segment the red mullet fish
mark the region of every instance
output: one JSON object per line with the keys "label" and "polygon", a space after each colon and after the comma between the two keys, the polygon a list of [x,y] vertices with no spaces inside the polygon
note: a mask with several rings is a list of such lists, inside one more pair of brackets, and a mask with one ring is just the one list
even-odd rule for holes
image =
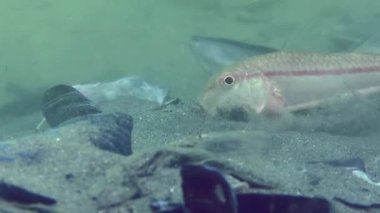
{"label": "red mullet fish", "polygon": [[252,57],[228,68],[211,81],[201,98],[200,103],[203,108],[212,115],[238,110],[243,112],[248,119],[257,114],[281,114],[314,108],[331,99],[350,97],[354,94],[358,94],[367,95],[380,92],[380,55],[363,53],[339,53],[331,54],[275,52]]}

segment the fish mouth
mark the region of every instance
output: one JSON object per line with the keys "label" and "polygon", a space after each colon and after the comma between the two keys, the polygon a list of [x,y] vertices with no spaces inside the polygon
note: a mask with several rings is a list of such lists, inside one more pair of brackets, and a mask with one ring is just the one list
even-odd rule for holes
{"label": "fish mouth", "polygon": [[217,111],[218,115],[219,115],[230,120],[236,121],[247,122],[250,120],[250,114],[248,110],[244,107],[233,107],[235,108],[225,109],[220,109],[220,107]]}

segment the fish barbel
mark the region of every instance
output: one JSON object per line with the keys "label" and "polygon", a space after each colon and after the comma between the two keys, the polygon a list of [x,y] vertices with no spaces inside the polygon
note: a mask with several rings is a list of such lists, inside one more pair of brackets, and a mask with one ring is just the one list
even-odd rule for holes
{"label": "fish barbel", "polygon": [[363,53],[342,53],[328,54],[306,53],[293,53],[278,52],[257,56],[249,59],[228,68],[211,81],[200,100],[201,106],[212,115],[227,113],[243,112],[245,117],[264,113],[275,114],[281,114],[285,112],[293,112],[315,107],[326,101],[336,97],[346,97],[354,94],[369,94],[380,92],[380,55]]}

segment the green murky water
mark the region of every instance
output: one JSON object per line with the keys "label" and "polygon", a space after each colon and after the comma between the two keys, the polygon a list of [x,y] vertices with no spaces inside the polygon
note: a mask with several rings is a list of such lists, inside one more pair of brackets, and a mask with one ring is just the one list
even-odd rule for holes
{"label": "green murky water", "polygon": [[[380,30],[373,20],[379,15],[380,1],[374,0],[351,1],[347,0],[334,1],[292,0],[154,0],[95,0],[91,1],[75,0],[58,1],[48,0],[0,0],[0,98],[0,105],[18,99],[17,87],[31,91],[61,83],[73,84],[87,82],[108,81],[132,74],[141,74],[156,83],[167,86],[179,97],[191,99],[196,97],[207,80],[208,76],[201,68],[190,51],[189,44],[192,35],[202,35],[229,38],[242,41],[283,48],[307,51],[328,51],[339,44],[340,38],[360,42],[370,36],[380,36]],[[331,36],[337,36],[338,43],[332,43]]]}
{"label": "green murky water", "polygon": [[[42,116],[38,109],[40,102],[39,96],[47,88],[57,84],[74,84],[112,81],[130,75],[139,74],[152,83],[170,88],[173,95],[182,99],[195,100],[201,92],[210,76],[203,70],[190,48],[190,42],[193,35],[220,37],[292,51],[319,52],[354,51],[364,43],[380,50],[380,0],[100,0],[0,0],[0,141],[4,141],[0,158],[4,166],[0,167],[1,180],[19,185],[41,194],[51,196],[59,201],[58,208],[65,212],[80,209],[84,212],[107,211],[127,211],[144,212],[137,209],[148,209],[148,200],[158,194],[176,198],[180,191],[172,185],[179,181],[174,175],[174,166],[189,161],[219,165],[219,157],[231,167],[236,166],[238,185],[244,191],[246,185],[256,185],[256,178],[267,177],[282,194],[313,194],[330,198],[353,198],[352,206],[373,209],[378,206],[378,189],[368,184],[379,184],[378,143],[379,115],[377,102],[346,102],[326,111],[317,111],[309,116],[280,120],[262,118],[250,123],[225,121],[220,119],[208,119],[191,105],[171,105],[163,110],[152,110],[150,106],[136,102],[130,106],[135,116],[132,144],[134,155],[126,158],[95,149],[81,134],[81,126],[66,127],[18,139],[22,135],[33,133]],[[365,161],[369,176],[377,183],[369,183],[349,175],[348,170],[335,170],[304,163],[343,157],[359,157]],[[7,156],[28,159],[11,165]],[[128,111],[121,102],[116,111]],[[6,147],[12,143],[16,147],[14,152]],[[108,140],[106,127],[105,136],[99,138]],[[13,208],[24,208],[23,204]],[[244,178],[252,175],[253,180]],[[114,106],[107,106],[112,111]]]}

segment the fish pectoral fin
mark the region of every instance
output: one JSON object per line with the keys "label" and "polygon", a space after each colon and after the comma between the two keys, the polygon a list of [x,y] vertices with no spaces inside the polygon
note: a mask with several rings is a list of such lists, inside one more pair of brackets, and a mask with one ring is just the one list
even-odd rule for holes
{"label": "fish pectoral fin", "polygon": [[322,105],[324,101],[313,101],[305,103],[304,103],[291,106],[287,106],[286,108],[289,112],[294,113],[300,113],[314,109],[321,106]]}
{"label": "fish pectoral fin", "polygon": [[287,110],[292,113],[300,113],[313,109],[320,107],[329,103],[333,104],[339,102],[349,100],[355,97],[357,97],[357,95],[365,97],[369,97],[371,96],[380,94],[380,86],[375,86],[377,87],[370,87],[363,89],[358,90],[353,92],[349,92],[345,93],[329,98],[322,99],[308,102],[294,105],[285,107]]}

